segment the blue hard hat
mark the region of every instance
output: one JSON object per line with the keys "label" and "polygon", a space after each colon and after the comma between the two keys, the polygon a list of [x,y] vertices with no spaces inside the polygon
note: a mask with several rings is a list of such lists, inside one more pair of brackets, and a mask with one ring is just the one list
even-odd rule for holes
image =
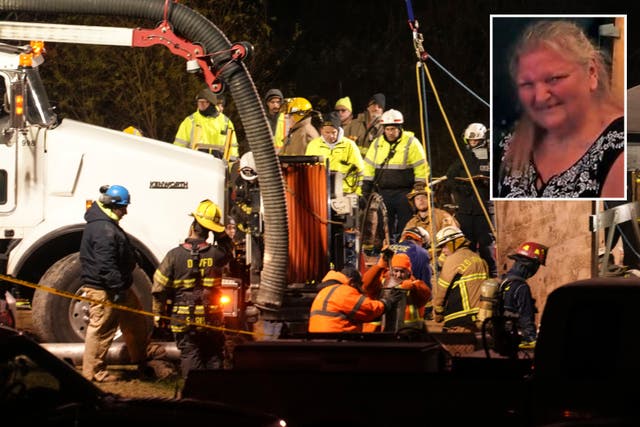
{"label": "blue hard hat", "polygon": [[130,204],[130,196],[129,192],[125,187],[118,185],[112,185],[107,188],[103,195],[108,197],[107,204],[112,204],[118,206],[126,206]]}

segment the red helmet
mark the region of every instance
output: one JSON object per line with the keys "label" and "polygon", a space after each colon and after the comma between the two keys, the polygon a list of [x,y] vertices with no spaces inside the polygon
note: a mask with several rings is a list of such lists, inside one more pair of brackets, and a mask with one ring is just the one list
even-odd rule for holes
{"label": "red helmet", "polygon": [[545,265],[547,255],[548,251],[548,247],[538,243],[534,242],[524,242],[518,246],[514,254],[508,256],[513,259],[520,257],[524,257],[529,259],[538,261],[541,265]]}

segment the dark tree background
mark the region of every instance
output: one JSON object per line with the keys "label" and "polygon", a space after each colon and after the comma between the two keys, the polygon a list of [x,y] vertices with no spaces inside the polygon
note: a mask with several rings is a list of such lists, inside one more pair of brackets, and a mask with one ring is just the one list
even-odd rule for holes
{"label": "dark tree background", "polygon": [[[419,95],[416,76],[417,57],[414,50],[405,0],[216,0],[183,0],[184,4],[198,11],[219,27],[231,41],[250,41],[256,51],[247,64],[260,94],[273,87],[279,87],[287,97],[300,96],[307,97],[318,111],[328,112],[339,97],[350,96],[356,113],[362,111],[369,96],[378,91],[387,94],[387,108],[399,109],[405,116],[405,128],[428,142],[428,153],[434,176],[442,175],[456,155],[447,124],[458,140],[468,123],[478,121],[488,124],[490,109],[455,81],[454,77],[484,101],[489,102],[490,14],[628,14],[628,87],[639,83],[637,35],[634,16],[625,9],[623,1],[575,0],[534,2],[522,0],[461,0],[455,1],[417,0],[411,1],[427,53],[443,67],[429,59],[426,64],[447,120],[441,112],[432,87],[427,80],[424,95],[427,119],[425,126],[421,128]],[[181,120],[195,109],[194,95],[204,85],[201,76],[186,73],[184,60],[160,46],[142,49],[58,44],[48,43],[47,60],[41,69],[51,97],[65,116],[116,129],[136,125],[148,136],[171,142]],[[154,28],[158,23],[98,17],[64,17],[11,15],[0,18],[112,26]],[[242,125],[228,93],[228,105],[225,111],[234,121],[244,149]]]}

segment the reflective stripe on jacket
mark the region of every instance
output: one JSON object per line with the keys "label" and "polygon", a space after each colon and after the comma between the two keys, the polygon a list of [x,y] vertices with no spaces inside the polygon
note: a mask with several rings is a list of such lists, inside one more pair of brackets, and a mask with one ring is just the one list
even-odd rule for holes
{"label": "reflective stripe on jacket", "polygon": [[433,303],[435,312],[444,315],[444,326],[449,327],[475,324],[479,308],[481,289],[482,282],[488,278],[488,268],[486,262],[475,252],[466,247],[462,247],[446,257],[435,289]]}
{"label": "reflective stripe on jacket", "polygon": [[171,323],[171,331],[176,332],[181,332],[187,329],[185,322],[218,326],[222,324],[223,316],[223,308],[220,304],[222,272],[222,267],[230,261],[232,255],[199,239],[187,239],[185,243],[169,251],[155,272],[153,278],[152,292],[154,299],[154,314],[168,315],[168,310],[165,306],[167,299],[172,300],[171,316],[179,320]]}
{"label": "reflective stripe on jacket", "polygon": [[228,117],[221,113],[215,117],[202,115],[198,110],[184,119],[179,127],[173,144],[188,148],[196,149],[205,147],[223,154],[227,138],[231,138],[231,144],[229,161],[238,159],[238,143],[233,123]]}
{"label": "reflective stripe on jacket", "polygon": [[354,141],[344,137],[340,138],[335,144],[328,145],[321,136],[310,141],[306,149],[305,155],[310,155],[321,156],[329,160],[329,169],[334,172],[340,172],[343,176],[343,183],[342,188],[344,194],[354,193],[361,194],[361,189],[360,185],[364,164],[358,148]]}
{"label": "reflective stripe on jacket", "polygon": [[362,323],[372,321],[384,314],[385,306],[381,301],[371,299],[362,294],[355,288],[348,284],[349,279],[342,273],[335,271],[330,271],[323,280],[325,287],[320,290],[312,303],[308,328],[309,332],[362,332]]}
{"label": "reflective stripe on jacket", "polygon": [[[375,139],[367,151],[364,161],[364,165],[363,181],[376,181],[379,189],[410,188],[417,182],[425,183],[430,172],[422,145],[412,132],[403,131],[397,142],[392,144],[386,141],[383,134]],[[393,156],[388,159],[392,146],[395,145]]]}

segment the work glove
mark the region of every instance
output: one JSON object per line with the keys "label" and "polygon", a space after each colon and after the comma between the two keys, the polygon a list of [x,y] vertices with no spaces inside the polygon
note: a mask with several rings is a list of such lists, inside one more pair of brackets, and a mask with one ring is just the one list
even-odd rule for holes
{"label": "work glove", "polygon": [[361,185],[362,190],[362,194],[366,204],[373,190],[373,182],[371,181],[363,181]]}
{"label": "work glove", "polygon": [[114,293],[112,300],[112,303],[117,304],[122,304],[124,301],[126,297],[126,290],[122,290],[124,291],[119,291]]}
{"label": "work glove", "polygon": [[406,296],[406,291],[398,288],[394,288],[389,290],[386,296],[383,298],[381,300],[385,306],[385,313],[392,311],[401,300],[403,298]]}
{"label": "work glove", "polygon": [[214,232],[214,237],[216,244],[217,242],[218,247],[227,253],[233,253],[234,245],[232,240],[226,232],[222,231],[223,232]]}
{"label": "work glove", "polygon": [[388,269],[389,265],[386,258],[384,254],[381,254],[378,259],[378,261],[376,265],[384,269]]}
{"label": "work glove", "polygon": [[391,264],[391,260],[394,254],[394,250],[390,249],[388,245],[386,245],[381,249],[381,253],[380,257],[384,260],[385,265],[386,263],[386,269],[387,267],[388,269]]}
{"label": "work glove", "polygon": [[173,335],[170,329],[170,322],[166,319],[159,318],[158,316],[154,316],[154,325],[152,333],[151,338],[155,340],[160,340],[164,341],[173,340]]}
{"label": "work glove", "polygon": [[442,323],[444,320],[444,308],[442,307],[434,307],[434,320],[438,323]]}
{"label": "work glove", "polygon": [[366,209],[367,202],[368,196],[366,199],[364,195],[358,197],[358,206],[360,211],[362,211]]}

